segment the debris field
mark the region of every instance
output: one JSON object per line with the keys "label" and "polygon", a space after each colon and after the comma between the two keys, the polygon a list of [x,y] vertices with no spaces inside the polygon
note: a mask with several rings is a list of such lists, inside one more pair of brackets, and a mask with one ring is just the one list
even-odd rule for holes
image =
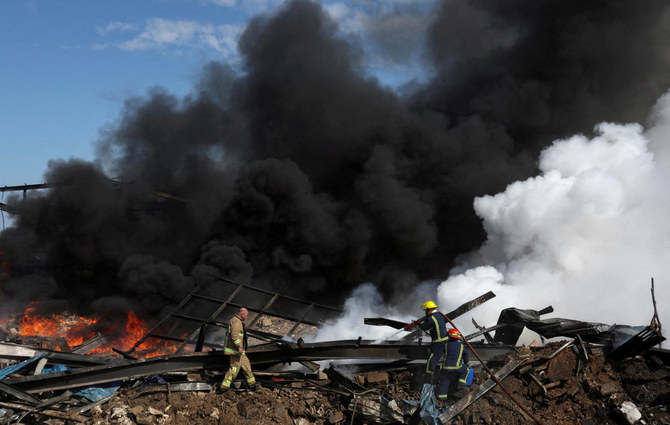
{"label": "debris field", "polygon": [[[139,359],[137,350],[117,351],[111,355],[92,354],[105,340],[99,334],[77,347],[52,348],[55,344],[17,339],[13,332],[0,346],[0,423],[91,424],[253,424],[257,425],[402,424],[670,424],[670,351],[658,347],[664,339],[656,315],[648,327],[614,326],[563,319],[540,319],[554,309],[533,310],[505,309],[496,325],[466,336],[470,350],[478,356],[469,358],[476,377],[466,394],[455,395],[429,409],[425,362],[429,354],[429,343],[414,332],[397,341],[354,340],[307,343],[296,333],[300,326],[315,330],[319,321],[270,313],[271,302],[252,310],[248,355],[261,388],[251,391],[240,381],[234,381],[232,389],[219,395],[215,389],[229,365],[211,329],[223,327],[225,316],[239,307],[230,298],[204,319],[186,338],[164,336],[184,348]],[[516,339],[525,326],[550,341],[542,346],[517,346]],[[446,314],[453,319],[496,295],[487,293]],[[365,318],[365,324],[401,328],[405,324],[384,318]],[[162,336],[157,327],[136,343]],[[172,316],[186,317],[182,311]]]}

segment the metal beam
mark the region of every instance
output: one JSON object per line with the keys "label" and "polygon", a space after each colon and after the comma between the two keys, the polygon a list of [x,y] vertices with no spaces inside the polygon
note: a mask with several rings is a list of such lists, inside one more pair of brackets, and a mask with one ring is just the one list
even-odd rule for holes
{"label": "metal beam", "polygon": [[[215,298],[199,294],[194,294],[193,297],[194,298],[215,303],[219,303],[223,304],[225,301]],[[251,307],[248,307],[239,303],[229,302],[227,305],[231,307],[239,308],[243,307],[247,308],[250,312],[261,313],[262,310]],[[271,316],[279,318],[290,321],[295,321],[299,320],[291,316],[277,313],[265,313],[265,315]],[[320,323],[309,321],[303,320],[302,323],[314,326],[319,326]],[[200,321],[204,321],[208,319],[200,319]],[[250,287],[244,287],[248,289]]]}
{"label": "metal beam", "polygon": [[35,393],[92,386],[100,384],[156,374],[221,367],[227,364],[228,360],[222,352],[210,352],[206,353],[196,353],[186,356],[173,357],[165,356],[129,361],[124,361],[107,365],[87,367],[63,372],[55,372],[47,374],[12,378],[7,378],[3,381],[29,393]]}
{"label": "metal beam", "polygon": [[[220,276],[208,276],[208,278],[234,286],[232,293],[224,300],[202,293],[199,285],[169,314],[134,344],[132,348],[126,352],[114,349],[127,358],[145,341],[149,338],[178,343],[175,354],[182,353],[187,344],[197,344],[198,347],[219,345],[206,342],[205,335],[199,335],[206,327],[205,325],[213,324],[227,328],[228,324],[216,320],[224,311],[242,307],[242,291],[250,292],[255,295],[262,294],[271,296],[270,300],[260,309],[248,305],[244,305],[249,311],[257,313],[247,327],[248,335],[264,341],[270,341],[282,339],[283,335],[276,335],[251,328],[263,316],[269,316],[285,320],[293,323],[289,333],[285,336],[289,336],[302,324],[318,327],[324,321],[323,317],[312,320],[307,319],[308,315],[318,310],[328,316],[343,310],[339,308],[323,305],[292,297],[249,285],[236,282]],[[194,317],[192,311],[187,308],[189,303],[194,303],[200,301],[218,304],[214,311],[206,318]],[[162,326],[169,320],[189,322],[197,325],[184,336],[183,332],[178,335],[172,334],[176,326],[170,331],[162,330]],[[289,313],[271,311],[279,302],[284,303],[289,302],[307,306],[299,317],[293,316]]]}
{"label": "metal beam", "polygon": [[[482,295],[461,305],[457,308],[447,313],[446,315],[453,320],[458,317],[496,296],[492,291],[490,291]],[[384,318],[364,318],[364,324],[378,326],[388,326],[397,329],[402,329],[408,324],[396,320]]]}
{"label": "metal beam", "polygon": [[41,400],[25,392],[5,383],[0,380],[0,392],[2,392],[11,395],[20,400],[29,404],[35,405],[39,405],[41,402]]}
{"label": "metal beam", "polygon": [[19,191],[31,190],[42,189],[46,189],[51,187],[51,186],[45,183],[41,184],[29,184],[31,185],[26,184],[17,186],[6,186],[0,187],[0,192]]}
{"label": "metal beam", "polygon": [[[163,356],[133,361],[121,361],[111,364],[74,369],[70,371],[20,377],[6,378],[4,382],[28,393],[33,393],[89,386],[155,374],[206,369],[226,369],[229,359],[220,351],[169,356]],[[382,344],[374,344],[370,341],[349,340],[314,343],[305,343],[300,346],[295,343],[279,342],[250,347],[247,354],[254,368],[262,369],[274,364],[307,361],[356,359],[395,360],[400,359],[425,360],[429,354],[429,344],[390,342]],[[490,347],[483,345],[476,348],[483,359],[489,360],[496,356],[512,351],[515,347],[503,346]]]}
{"label": "metal beam", "polygon": [[[317,361],[341,359],[362,359],[395,360],[399,359],[424,360],[428,358],[430,350],[430,344],[424,344],[412,342],[396,341],[387,341],[377,344],[370,340],[344,340],[327,342],[295,344],[284,341],[279,341],[252,347],[247,353],[251,362],[260,365],[266,365],[304,361]],[[501,354],[507,353],[514,350],[513,346],[498,345],[494,346],[472,343],[484,361],[488,361]]]}
{"label": "metal beam", "polygon": [[105,357],[68,353],[57,351],[33,348],[27,346],[4,342],[0,342],[0,358],[5,359],[20,361],[35,357],[46,352],[50,364],[56,363],[71,366],[87,366],[101,364],[106,364],[117,360]]}

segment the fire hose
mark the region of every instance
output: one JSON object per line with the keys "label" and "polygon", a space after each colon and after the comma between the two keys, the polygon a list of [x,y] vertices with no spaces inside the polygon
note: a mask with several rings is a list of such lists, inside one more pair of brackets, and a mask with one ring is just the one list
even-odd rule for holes
{"label": "fire hose", "polygon": [[[518,401],[508,390],[483,361],[477,352],[466,339],[463,335],[462,338],[465,343],[471,351],[480,362],[487,372],[491,377],[500,387],[514,403],[518,406],[531,418],[539,425],[545,425],[537,418]],[[458,330],[457,328],[450,318],[443,313],[441,313],[444,317],[450,324],[453,328]]]}
{"label": "fire hose", "polygon": [[[463,335],[462,337],[463,341],[479,361],[491,377],[491,378],[505,393],[515,404],[521,408],[523,412],[527,414],[537,425],[545,425],[537,418],[518,401],[501,382],[484,362],[477,352]],[[440,312],[451,326],[455,329],[458,330],[456,326],[446,314]],[[407,325],[404,329],[407,329],[419,323],[422,319],[418,319]]]}

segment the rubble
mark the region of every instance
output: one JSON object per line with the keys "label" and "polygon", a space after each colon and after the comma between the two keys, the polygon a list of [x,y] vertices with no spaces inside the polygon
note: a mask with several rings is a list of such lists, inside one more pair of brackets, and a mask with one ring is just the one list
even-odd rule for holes
{"label": "rubble", "polygon": [[[472,388],[460,398],[454,393],[443,406],[438,404],[423,374],[429,346],[420,340],[373,341],[355,340],[312,343],[284,338],[266,341],[267,336],[295,332],[297,323],[310,322],[306,317],[273,316],[269,310],[276,296],[262,308],[256,309],[253,321],[262,331],[254,334],[261,337],[247,351],[261,388],[250,392],[240,380],[233,383],[233,390],[219,395],[213,390],[227,368],[227,359],[206,336],[208,326],[220,326],[210,314],[188,337],[177,342],[195,341],[196,351],[177,350],[170,354],[135,359],[136,349],[114,357],[89,354],[105,339],[99,334],[66,352],[13,342],[0,342],[0,425],[12,423],[155,424],[294,424],[311,425],[348,424],[525,424],[533,421],[544,424],[670,424],[670,351],[649,347],[650,340],[660,340],[660,322],[630,337],[626,355],[612,355],[617,349],[612,338],[591,339],[593,326],[569,326],[569,339],[537,347],[501,345],[495,338],[508,338],[529,322],[534,327],[540,319],[526,320],[527,310],[509,309],[494,329],[481,326],[476,335],[484,335],[486,341],[470,343],[479,360],[470,362],[476,373]],[[493,297],[487,293],[451,313],[460,314]],[[391,319],[369,319],[370,324],[398,326]],[[282,366],[295,363],[306,367],[286,369]],[[495,330],[501,335],[485,335]]]}
{"label": "rubble", "polygon": [[[357,424],[410,423],[417,409],[421,390],[413,376],[421,368],[415,367],[408,370],[384,372],[388,377],[388,384],[372,383],[380,372],[355,373],[356,382],[363,383],[358,391],[351,391],[328,376],[334,373],[328,368],[325,373],[326,377],[308,373],[261,373],[258,378],[263,388],[250,393],[242,387],[235,391],[220,395],[213,392],[207,383],[215,382],[220,375],[208,373],[201,377],[207,382],[186,381],[191,387],[182,387],[188,374],[167,375],[167,384],[149,384],[143,379],[130,380],[122,385],[118,394],[103,404],[73,418],[88,424],[120,423],[137,424],[145,423],[255,424]],[[532,350],[531,357],[524,357],[524,351],[511,353],[491,363],[498,372],[506,362],[520,362],[522,366],[509,373],[503,382],[514,395],[522,400],[545,424],[571,423],[614,424],[633,423],[670,424],[670,373],[666,365],[658,365],[652,352],[612,364],[600,349],[589,346],[590,362],[581,373],[576,373],[576,366],[562,376],[548,376],[549,363],[576,357],[575,350],[564,350],[551,360],[547,358],[564,343],[558,342]],[[449,423],[460,425],[475,423],[526,424],[530,421],[496,385],[480,397],[471,397],[469,406],[451,418]],[[66,403],[38,413],[42,419],[51,417],[51,423],[63,423],[69,408]],[[477,368],[472,394],[488,379],[481,368]],[[534,388],[528,374],[530,370],[548,390],[545,394]],[[4,408],[19,409],[20,403],[0,404]],[[452,407],[464,402],[453,400]]]}

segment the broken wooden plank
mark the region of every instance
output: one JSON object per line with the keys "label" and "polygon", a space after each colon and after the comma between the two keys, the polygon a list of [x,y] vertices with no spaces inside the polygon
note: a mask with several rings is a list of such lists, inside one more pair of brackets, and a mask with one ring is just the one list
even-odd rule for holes
{"label": "broken wooden plank", "polygon": [[33,370],[33,375],[37,375],[41,374],[48,361],[48,359],[46,358],[41,358],[37,363],[37,364],[34,371]]}
{"label": "broken wooden plank", "polygon": [[[493,378],[490,378],[479,386],[475,391],[471,391],[467,396],[463,398],[453,405],[446,411],[442,413],[437,417],[444,423],[446,423],[452,419],[486,393],[496,386],[497,384]],[[506,363],[495,375],[498,381],[501,381],[524,363],[530,359],[526,358],[514,358]]]}
{"label": "broken wooden plank", "polygon": [[306,360],[298,362],[313,372],[315,372],[319,370],[320,369],[320,365],[317,363],[310,361],[309,361]]}
{"label": "broken wooden plank", "polygon": [[454,319],[458,317],[480,305],[496,296],[492,291],[490,291],[472,300],[462,304],[457,308],[446,314],[449,318]]}

